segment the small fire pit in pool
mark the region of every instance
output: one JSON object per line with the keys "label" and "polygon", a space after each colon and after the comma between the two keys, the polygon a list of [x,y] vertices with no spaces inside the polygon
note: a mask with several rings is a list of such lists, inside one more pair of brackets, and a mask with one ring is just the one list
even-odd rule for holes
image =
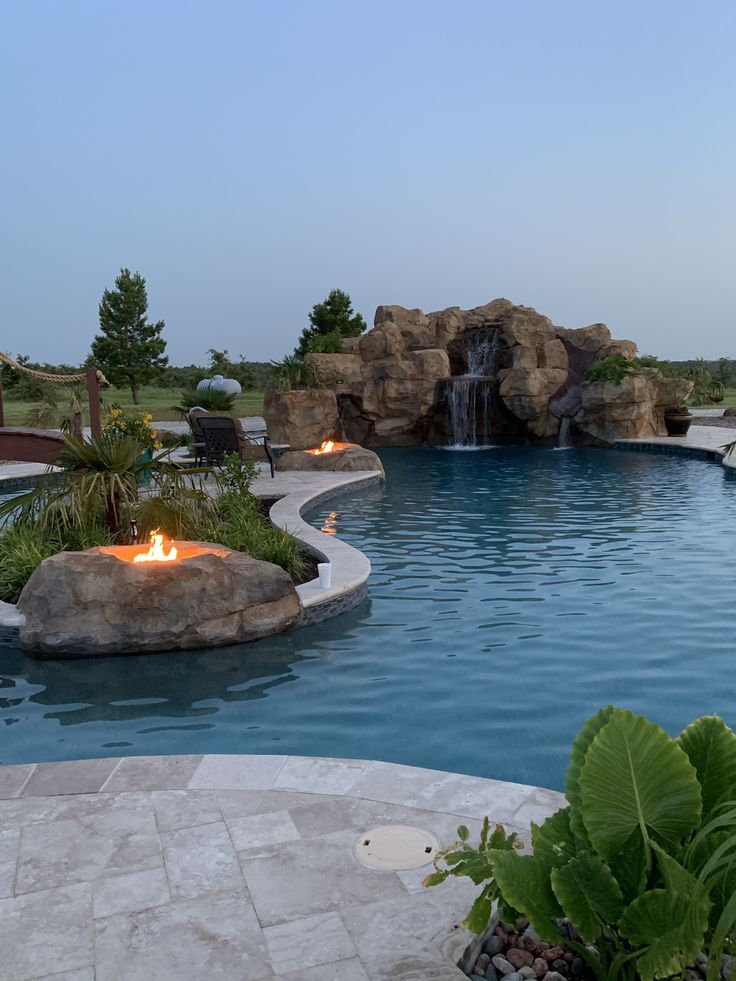
{"label": "small fire pit in pool", "polygon": [[108,546],[85,551],[61,553],[44,560],[29,579],[17,604],[26,621],[20,629],[20,643],[25,652],[36,656],[66,658],[208,648],[254,640],[289,629],[299,619],[302,605],[290,577],[279,567],[216,544],[180,541],[164,544],[162,535],[154,535],[151,546]]}
{"label": "small fire pit in pool", "polygon": [[306,450],[290,451],[281,456],[278,463],[278,471],[294,471],[299,470],[344,472],[353,471],[377,471],[384,477],[383,467],[379,458],[374,452],[356,444],[326,440],[318,447]]}

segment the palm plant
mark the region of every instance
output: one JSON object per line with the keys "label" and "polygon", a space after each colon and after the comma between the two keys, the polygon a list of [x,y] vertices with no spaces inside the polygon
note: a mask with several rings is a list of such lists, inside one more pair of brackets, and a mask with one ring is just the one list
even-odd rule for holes
{"label": "palm plant", "polygon": [[128,436],[102,436],[86,441],[67,434],[64,438],[65,447],[58,461],[61,472],[27,493],[0,504],[0,521],[10,518],[35,524],[49,534],[61,529],[66,533],[97,523],[103,525],[116,540],[125,540],[131,517],[139,501],[139,482],[150,470],[155,484],[163,478],[174,482],[178,471],[166,462],[167,451],[163,451],[149,460],[144,459],[142,444]]}
{"label": "palm plant", "polygon": [[314,365],[297,355],[287,355],[280,361],[272,361],[271,379],[275,387],[282,390],[315,389],[321,387],[319,375]]}
{"label": "palm plant", "polygon": [[211,388],[202,390],[195,389],[183,391],[179,403],[172,408],[184,417],[192,408],[198,407],[207,411],[231,414],[234,410],[236,396],[221,390]]}

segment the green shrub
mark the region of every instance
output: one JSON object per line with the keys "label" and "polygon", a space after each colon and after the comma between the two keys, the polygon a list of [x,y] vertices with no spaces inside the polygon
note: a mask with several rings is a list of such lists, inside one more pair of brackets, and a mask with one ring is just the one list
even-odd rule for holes
{"label": "green shrub", "polygon": [[[569,804],[532,830],[533,854],[521,856],[509,848],[505,837],[498,849],[482,844],[461,862],[451,862],[453,850],[440,855],[449,866],[424,881],[431,886],[449,875],[468,875],[477,883],[487,883],[466,924],[479,931],[487,922],[493,895],[508,918],[525,915],[544,941],[565,943],[587,961],[598,979],[651,981],[681,974],[704,951],[708,959],[707,981],[718,981],[722,954],[732,949],[736,919],[736,734],[718,717],[704,717],[689,725],[675,741],[647,719],[609,705],[590,719],[574,741],[565,790]],[[571,940],[562,927],[567,920],[582,941]]]}
{"label": "green shrub", "polygon": [[182,391],[179,404],[172,407],[183,416],[193,408],[198,407],[210,412],[215,412],[223,414],[233,414],[236,396],[221,390],[212,388],[201,390],[194,389]]}
{"label": "green shrub", "polygon": [[341,353],[343,337],[338,330],[328,334],[314,334],[308,342],[307,349],[309,353]]}
{"label": "green shrub", "polygon": [[219,520],[209,530],[208,540],[221,544],[236,551],[242,551],[258,559],[279,565],[294,579],[298,579],[304,571],[305,559],[298,541],[286,532],[277,528],[259,511],[257,499],[253,495],[240,493],[236,491],[226,491],[217,501]]}
{"label": "green shrub", "polygon": [[624,378],[630,375],[639,374],[642,367],[638,359],[629,359],[617,355],[601,359],[584,376],[586,381],[597,382],[610,382],[620,385]]}
{"label": "green shrub", "polygon": [[60,551],[60,543],[48,537],[38,527],[22,523],[18,523],[6,530],[0,537],[0,600],[11,603],[16,603],[25,584],[38,565],[46,558]]}
{"label": "green shrub", "polygon": [[59,552],[79,550],[112,543],[112,537],[102,525],[93,523],[77,528],[57,528],[52,531],[43,529],[40,525],[23,521],[19,521],[7,527],[0,537],[0,600],[10,603],[16,603],[24,586],[36,568],[45,559]]}

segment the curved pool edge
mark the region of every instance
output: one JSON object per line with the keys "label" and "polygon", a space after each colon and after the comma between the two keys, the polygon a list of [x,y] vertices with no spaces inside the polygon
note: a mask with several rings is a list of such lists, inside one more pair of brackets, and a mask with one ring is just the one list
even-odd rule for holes
{"label": "curved pool edge", "polygon": [[[302,513],[326,501],[358,489],[379,484],[382,476],[377,472],[365,471],[346,473],[309,473],[296,471],[279,474],[274,478],[259,477],[251,487],[256,497],[279,497],[270,509],[269,516],[274,525],[291,534],[312,553],[332,564],[332,583],[329,589],[321,588],[317,579],[296,587],[304,610],[294,629],[329,619],[353,608],[367,596],[367,581],[371,572],[370,560],[362,552],[332,535],[325,534],[304,521]],[[20,614],[16,605],[0,601],[0,646],[17,646]]]}
{"label": "curved pool edge", "polygon": [[[375,824],[410,824],[433,831],[443,847],[455,842],[457,824],[469,824],[474,838],[485,815],[528,838],[530,827],[564,805],[563,795],[536,787],[376,761],[290,756],[209,755],[136,757],[0,766],[0,809],[8,848],[0,939],[10,959],[11,977],[43,977],[61,971],[89,971],[89,977],[136,976],[138,968],[179,963],[181,981],[199,981],[202,962],[237,971],[246,963],[252,977],[292,979],[298,976],[407,981],[429,975],[441,981],[461,981],[466,976],[457,964],[477,937],[458,926],[479,890],[469,880],[454,880],[438,888],[424,889],[420,883],[432,864],[409,870],[377,871],[364,868],[354,856],[353,845]],[[104,826],[105,848],[90,843],[90,827]],[[11,942],[22,933],[24,945]]]}
{"label": "curved pool edge", "polygon": [[296,628],[317,623],[336,616],[353,608],[367,596],[367,582],[371,572],[370,560],[364,553],[333,535],[327,534],[306,522],[302,516],[304,512],[346,493],[380,484],[382,477],[377,471],[363,471],[348,473],[311,473],[295,471],[281,474],[277,473],[275,480],[260,478],[253,487],[253,492],[262,497],[280,496],[270,509],[269,515],[273,524],[292,535],[313,554],[332,564],[332,581],[329,589],[321,588],[317,578],[297,587],[304,610]]}
{"label": "curved pool edge", "polygon": [[687,434],[682,437],[659,436],[635,439],[621,439],[614,441],[613,448],[617,450],[674,455],[719,462],[727,469],[736,469],[736,454],[732,453],[725,457],[723,446],[736,439],[736,429],[724,428],[712,426],[691,426]]}

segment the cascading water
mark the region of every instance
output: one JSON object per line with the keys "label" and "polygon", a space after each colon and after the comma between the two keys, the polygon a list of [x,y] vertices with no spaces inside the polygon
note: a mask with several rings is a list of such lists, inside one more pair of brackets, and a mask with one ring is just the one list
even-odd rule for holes
{"label": "cascading water", "polygon": [[456,447],[471,447],[483,445],[491,438],[493,403],[493,382],[498,369],[498,332],[496,328],[481,328],[467,333],[465,351],[467,362],[467,373],[450,379],[446,382],[445,397],[448,414],[448,424],[452,445]]}
{"label": "cascading water", "polygon": [[560,426],[558,442],[558,449],[564,449],[569,448],[573,446],[571,431],[571,419],[568,417],[562,417],[560,421]]}

